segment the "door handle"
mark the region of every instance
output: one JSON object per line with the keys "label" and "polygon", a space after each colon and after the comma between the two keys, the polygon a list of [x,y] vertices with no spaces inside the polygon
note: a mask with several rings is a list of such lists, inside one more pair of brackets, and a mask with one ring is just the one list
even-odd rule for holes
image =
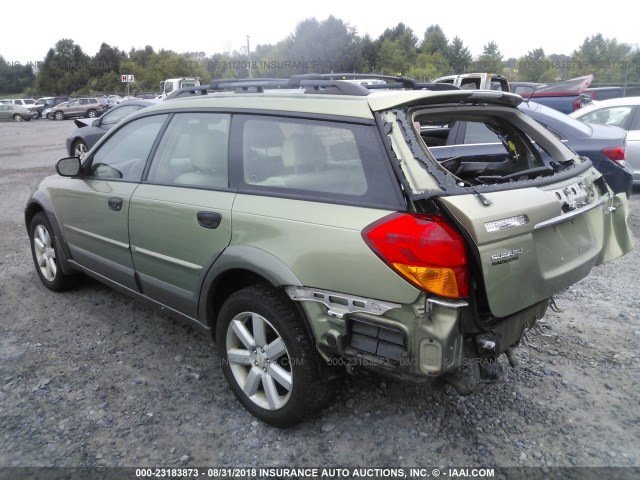
{"label": "door handle", "polygon": [[220,225],[222,218],[221,214],[217,212],[201,211],[196,214],[199,225],[205,228],[214,229]]}
{"label": "door handle", "polygon": [[123,203],[123,199],[119,197],[109,197],[108,202],[109,208],[115,211],[119,211],[122,209]]}

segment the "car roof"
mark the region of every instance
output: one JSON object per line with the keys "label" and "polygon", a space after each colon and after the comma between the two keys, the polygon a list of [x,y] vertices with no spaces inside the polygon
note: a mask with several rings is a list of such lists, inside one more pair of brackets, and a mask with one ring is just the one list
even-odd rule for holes
{"label": "car roof", "polygon": [[266,90],[262,93],[213,92],[206,95],[197,95],[172,98],[146,110],[147,113],[213,107],[222,108],[245,109],[255,112],[261,110],[283,112],[293,112],[343,116],[372,119],[372,111],[381,111],[403,106],[467,102],[476,103],[489,103],[514,107],[523,100],[520,96],[500,91],[460,90],[432,91],[428,90],[390,90],[374,91],[367,95],[347,95],[320,93],[307,93],[301,89],[288,89],[284,90]]}

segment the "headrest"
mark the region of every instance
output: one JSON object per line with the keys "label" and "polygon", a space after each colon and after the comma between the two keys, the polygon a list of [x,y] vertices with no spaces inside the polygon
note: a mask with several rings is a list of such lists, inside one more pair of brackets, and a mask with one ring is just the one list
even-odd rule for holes
{"label": "headrest", "polygon": [[222,173],[227,171],[227,135],[220,131],[215,131],[204,130],[192,133],[190,141],[190,156],[192,164],[197,170],[209,172],[217,172]]}
{"label": "headrest", "polygon": [[298,134],[286,139],[283,144],[282,153],[283,163],[285,167],[292,167],[296,169],[317,169],[321,167],[326,163],[327,157],[326,149],[320,139],[313,135],[307,134]]}

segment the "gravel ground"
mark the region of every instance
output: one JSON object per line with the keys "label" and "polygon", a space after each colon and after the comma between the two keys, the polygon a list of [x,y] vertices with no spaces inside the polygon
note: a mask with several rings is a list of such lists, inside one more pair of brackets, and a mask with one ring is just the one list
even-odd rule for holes
{"label": "gravel ground", "polygon": [[[53,171],[54,162],[65,155],[64,139],[74,127],[73,122],[39,121],[0,124],[0,422],[0,467],[45,466],[388,466],[523,466],[552,467],[597,466],[640,467],[640,297],[635,276],[640,268],[640,249],[594,270],[591,276],[558,296],[559,313],[550,312],[546,319],[548,336],[533,336],[536,346],[516,349],[520,366],[513,370],[503,361],[504,375],[499,383],[483,385],[479,393],[461,398],[449,387],[435,391],[370,375],[345,377],[333,402],[320,417],[288,430],[274,429],[253,419],[235,400],[213,358],[211,339],[90,279],[71,293],[55,294],[44,288],[34,272],[23,216],[25,201],[40,178]],[[631,226],[637,239],[640,235],[640,195],[631,199]]]}

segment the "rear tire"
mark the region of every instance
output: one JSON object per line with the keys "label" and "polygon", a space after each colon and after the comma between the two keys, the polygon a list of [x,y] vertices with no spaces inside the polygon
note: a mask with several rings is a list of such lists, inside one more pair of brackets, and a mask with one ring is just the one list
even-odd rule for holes
{"label": "rear tire", "polygon": [[14,114],[13,116],[13,120],[17,122],[21,122],[25,120],[24,119],[20,114]]}
{"label": "rear tire", "polygon": [[73,275],[65,274],[60,266],[59,255],[54,232],[48,219],[43,212],[36,213],[31,222],[29,232],[32,255],[38,275],[46,287],[53,291],[63,291],[74,287],[77,283],[77,275]]}
{"label": "rear tire", "polygon": [[312,416],[328,403],[332,386],[324,371],[321,359],[317,358],[312,344],[309,340],[299,313],[288,297],[281,291],[266,285],[255,285],[236,292],[229,297],[221,308],[216,328],[216,340],[220,362],[225,377],[236,397],[249,412],[264,422],[280,428],[290,427]]}
{"label": "rear tire", "polygon": [[54,114],[55,121],[56,120],[61,121],[59,120],[64,120],[64,113],[61,111],[59,111]]}

